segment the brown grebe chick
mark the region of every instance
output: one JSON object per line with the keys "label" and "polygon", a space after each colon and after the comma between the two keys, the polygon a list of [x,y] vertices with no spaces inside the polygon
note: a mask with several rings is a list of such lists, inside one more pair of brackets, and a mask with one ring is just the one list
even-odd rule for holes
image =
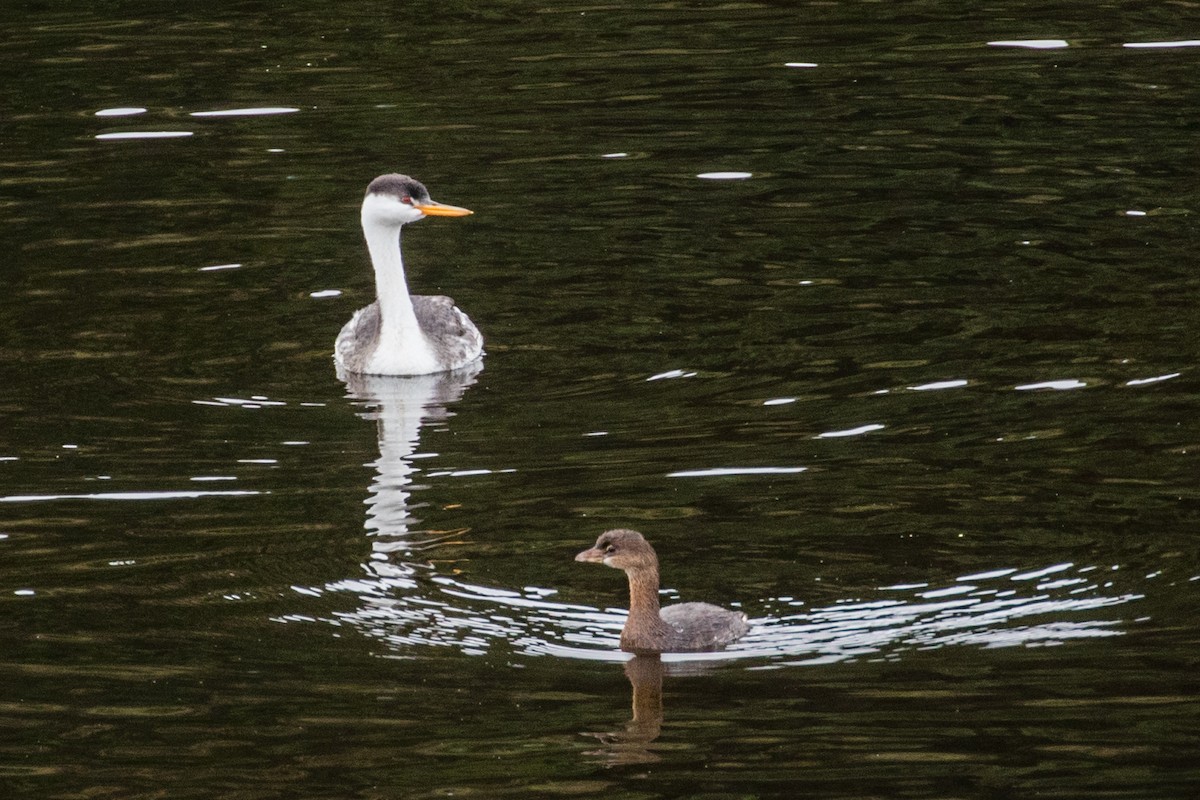
{"label": "brown grebe chick", "polygon": [[741,637],[750,629],[745,614],[702,602],[688,602],[660,608],[658,592],[660,583],[656,552],[640,533],[625,528],[604,532],[593,547],[578,554],[575,561],[599,563],[626,571],[630,590],[630,610],[620,638],[621,649],[634,653],[710,651],[720,649]]}
{"label": "brown grebe chick", "polygon": [[454,370],[476,361],[482,356],[483,338],[476,327],[448,296],[410,296],[400,248],[401,226],[431,216],[466,216],[471,210],[432,201],[427,188],[415,179],[397,173],[379,176],[368,186],[361,210],[361,222],[375,274],[377,300],[356,312],[339,333],[334,347],[337,366],[349,373],[379,375],[424,375]]}

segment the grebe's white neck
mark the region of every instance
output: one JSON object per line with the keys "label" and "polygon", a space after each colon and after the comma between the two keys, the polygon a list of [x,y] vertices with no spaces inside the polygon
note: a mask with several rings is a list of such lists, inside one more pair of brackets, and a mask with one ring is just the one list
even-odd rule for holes
{"label": "grebe's white neck", "polygon": [[[402,225],[393,220],[381,220],[375,201],[378,195],[368,195],[362,208],[362,226],[375,273],[376,293],[380,311],[379,339],[370,363],[371,372],[379,374],[422,374],[438,371],[437,358],[421,329],[416,316],[407,283],[400,243]],[[419,219],[421,215],[417,211],[414,218]]]}
{"label": "grebe's white neck", "polygon": [[380,305],[384,332],[390,327],[419,330],[407,284],[400,244],[401,226],[385,224],[369,218],[364,207],[362,225],[375,275],[377,298]]}

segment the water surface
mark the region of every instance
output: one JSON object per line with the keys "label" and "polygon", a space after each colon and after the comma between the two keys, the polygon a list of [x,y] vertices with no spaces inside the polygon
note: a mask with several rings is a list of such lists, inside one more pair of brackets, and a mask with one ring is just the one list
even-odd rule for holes
{"label": "water surface", "polygon": [[[11,9],[1,56],[5,299],[0,302],[0,666],[0,784],[6,795],[55,798],[244,797],[1193,797],[1196,783],[1197,435],[1195,44],[1174,9],[998,5],[967,15],[944,4],[658,4],[632,11],[607,6],[295,4],[287,11],[251,1],[196,11],[137,2],[101,12],[50,2]],[[356,213],[364,186],[383,171],[407,171],[475,216],[413,225],[403,239],[415,289],[452,294],[488,337],[483,369],[442,378],[340,382],[329,357],[337,329],[373,292]],[[628,663],[615,647],[627,597],[621,575],[571,560],[604,528],[640,528],[662,556],[666,600],[703,599],[745,609],[756,628],[726,654]]]}

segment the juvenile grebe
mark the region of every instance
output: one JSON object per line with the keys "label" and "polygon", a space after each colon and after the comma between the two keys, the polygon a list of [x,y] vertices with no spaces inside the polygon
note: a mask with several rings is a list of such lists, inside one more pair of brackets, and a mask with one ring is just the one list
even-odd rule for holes
{"label": "juvenile grebe", "polygon": [[578,554],[575,561],[599,563],[626,571],[630,590],[630,610],[620,638],[621,649],[636,653],[706,651],[720,649],[744,635],[749,629],[746,615],[701,602],[689,602],[660,608],[658,593],[660,583],[656,552],[640,533],[625,528],[604,532],[593,547]]}
{"label": "juvenile grebe", "polygon": [[466,216],[470,210],[433,201],[424,185],[406,175],[390,174],[378,177],[369,184],[361,209],[361,222],[375,274],[377,301],[357,311],[341,330],[335,342],[335,362],[348,373],[383,375],[423,375],[454,370],[473,362],[482,355],[483,337],[468,317],[446,296],[409,296],[400,247],[400,227],[428,216]]}

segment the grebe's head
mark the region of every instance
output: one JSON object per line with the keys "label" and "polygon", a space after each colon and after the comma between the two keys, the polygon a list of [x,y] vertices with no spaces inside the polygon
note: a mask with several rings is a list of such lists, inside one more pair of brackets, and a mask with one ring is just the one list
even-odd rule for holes
{"label": "grebe's head", "polygon": [[421,219],[426,216],[463,216],[474,213],[468,209],[436,202],[432,200],[426,187],[418,181],[408,176],[399,174],[388,174],[375,178],[367,188],[362,207],[362,221],[364,226],[398,227]]}
{"label": "grebe's head", "polygon": [[614,568],[630,571],[657,567],[657,558],[654,550],[641,534],[636,531],[627,529],[614,529],[601,534],[593,547],[578,554],[574,560],[582,562],[601,563]]}

